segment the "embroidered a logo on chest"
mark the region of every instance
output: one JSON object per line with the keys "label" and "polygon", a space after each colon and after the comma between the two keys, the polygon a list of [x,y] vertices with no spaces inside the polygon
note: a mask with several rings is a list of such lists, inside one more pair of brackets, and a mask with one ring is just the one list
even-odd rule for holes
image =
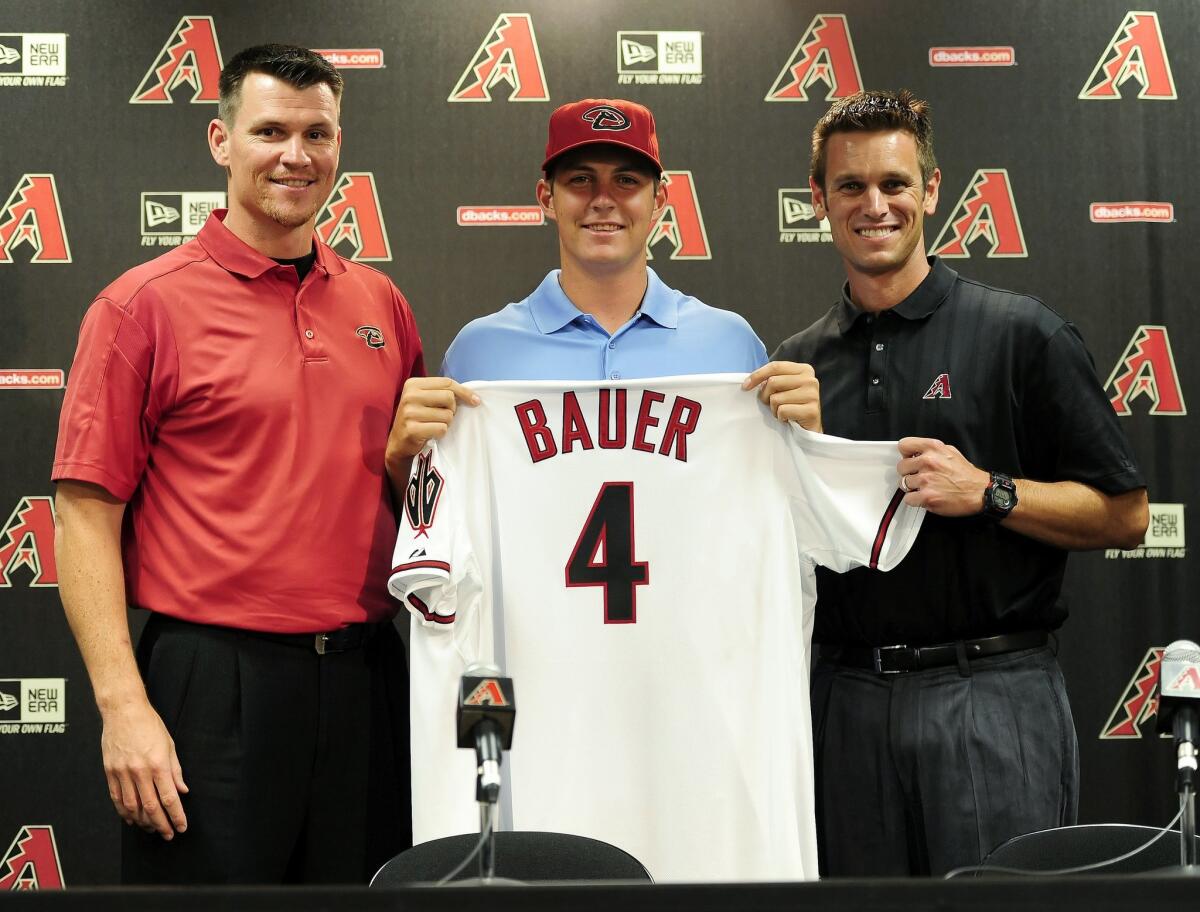
{"label": "embroidered a logo on chest", "polygon": [[948,373],[940,373],[922,397],[924,399],[952,399],[950,382],[950,378]]}
{"label": "embroidered a logo on chest", "polygon": [[375,349],[381,349],[385,347],[385,340],[382,332],[379,328],[369,325],[361,325],[355,330],[356,334],[363,339],[368,348]]}

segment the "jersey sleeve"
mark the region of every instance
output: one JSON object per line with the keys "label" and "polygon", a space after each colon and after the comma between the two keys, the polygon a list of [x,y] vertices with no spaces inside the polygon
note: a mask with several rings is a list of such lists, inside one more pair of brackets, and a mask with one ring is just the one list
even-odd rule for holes
{"label": "jersey sleeve", "polygon": [[463,611],[480,592],[480,577],[475,556],[470,546],[463,514],[462,480],[445,453],[435,442],[415,458],[405,493],[388,586],[393,596],[400,600],[419,623],[428,627],[450,627],[461,617]]}
{"label": "jersey sleeve", "polygon": [[795,472],[793,502],[801,550],[815,563],[839,572],[861,566],[884,571],[892,569],[905,557],[916,538],[926,510],[904,504],[895,467],[901,455],[894,442],[854,441],[810,432],[791,423],[789,447]]}

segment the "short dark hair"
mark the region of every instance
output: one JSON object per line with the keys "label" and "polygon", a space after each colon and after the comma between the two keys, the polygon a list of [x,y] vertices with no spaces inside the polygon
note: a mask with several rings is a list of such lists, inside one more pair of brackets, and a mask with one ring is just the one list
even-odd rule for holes
{"label": "short dark hair", "polygon": [[812,135],[812,155],[810,165],[810,174],[814,182],[824,190],[826,174],[826,141],[831,134],[838,132],[892,130],[900,129],[909,132],[916,141],[918,158],[923,182],[927,184],[937,167],[933,146],[933,130],[928,101],[917,99],[907,88],[896,93],[881,91],[863,91],[836,101],[815,125]]}
{"label": "short dark hair", "polygon": [[586,158],[589,151],[594,151],[597,146],[604,146],[628,153],[634,169],[653,178],[655,189],[662,180],[662,172],[650,159],[638,152],[615,144],[594,143],[566,151],[549,162],[544,171],[544,177],[548,185],[553,186],[555,174],[563,165],[570,165],[582,158]]}
{"label": "short dark hair", "polygon": [[328,85],[336,100],[340,101],[344,82],[336,68],[324,58],[310,50],[297,46],[277,44],[265,44],[247,48],[238,53],[225,66],[220,74],[218,118],[228,126],[235,120],[241,97],[241,88],[246,76],[254,72],[267,74],[288,83],[298,89],[305,89],[318,84]]}

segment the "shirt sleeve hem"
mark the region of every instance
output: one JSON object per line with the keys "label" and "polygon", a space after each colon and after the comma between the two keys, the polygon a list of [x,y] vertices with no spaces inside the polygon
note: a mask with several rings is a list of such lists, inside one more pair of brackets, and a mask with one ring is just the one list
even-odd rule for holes
{"label": "shirt sleeve hem", "polygon": [[115,497],[128,503],[137,485],[131,485],[96,466],[78,463],[64,462],[55,462],[52,469],[51,480],[56,482],[62,480],[81,481],[99,485]]}

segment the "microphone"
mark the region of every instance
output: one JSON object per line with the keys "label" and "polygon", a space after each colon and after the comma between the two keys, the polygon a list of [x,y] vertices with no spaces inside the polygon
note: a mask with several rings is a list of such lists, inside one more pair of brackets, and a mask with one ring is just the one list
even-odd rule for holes
{"label": "microphone", "polygon": [[477,763],[477,801],[492,803],[498,801],[501,786],[500,769],[502,757],[500,752],[511,748],[516,710],[514,689],[511,678],[500,676],[498,667],[487,665],[474,664],[468,667],[461,680],[457,712],[458,748],[475,748]]}
{"label": "microphone", "polygon": [[1173,733],[1177,750],[1178,791],[1194,790],[1197,776],[1197,745],[1200,726],[1200,646],[1189,640],[1177,640],[1166,647],[1160,664],[1158,694],[1157,733]]}

